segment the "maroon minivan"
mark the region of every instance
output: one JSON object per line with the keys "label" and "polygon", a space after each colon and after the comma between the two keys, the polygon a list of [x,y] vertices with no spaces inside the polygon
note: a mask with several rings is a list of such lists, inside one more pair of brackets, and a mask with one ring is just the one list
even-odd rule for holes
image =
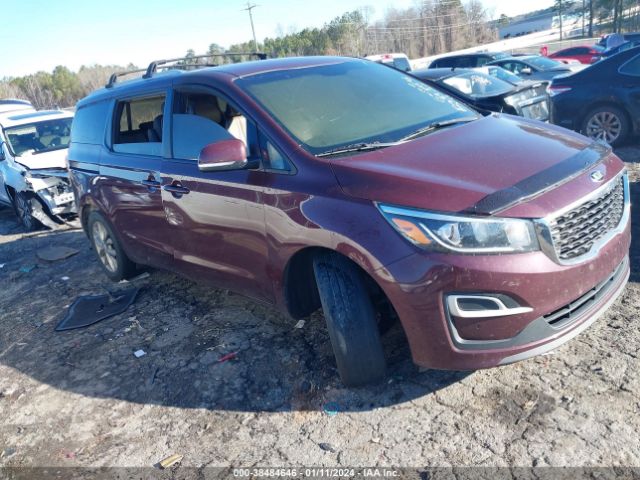
{"label": "maroon minivan", "polygon": [[340,374],[346,385],[359,385],[383,379],[386,365],[379,326],[397,318],[404,329],[415,363],[428,368],[468,370],[507,364],[549,351],[581,333],[620,296],[629,274],[630,208],[628,180],[623,164],[607,147],[568,130],[509,115],[482,115],[439,90],[403,73],[365,60],[329,56],[258,61],[184,71],[159,69],[173,64],[152,63],[143,78],[118,83],[117,77],[78,104],[69,151],[71,176],[83,225],[108,276],[115,281],[134,274],[137,265],[149,265],[232,290],[276,307],[297,320],[322,307]]}

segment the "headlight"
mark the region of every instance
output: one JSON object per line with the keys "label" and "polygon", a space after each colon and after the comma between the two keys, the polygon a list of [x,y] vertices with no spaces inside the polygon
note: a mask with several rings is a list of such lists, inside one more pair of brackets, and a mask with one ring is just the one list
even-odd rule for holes
{"label": "headlight", "polygon": [[426,249],[452,251],[463,253],[508,253],[525,252],[539,250],[539,246],[532,221],[527,220],[503,218],[492,218],[438,214],[420,210],[378,204],[378,208],[395,229],[414,244]]}

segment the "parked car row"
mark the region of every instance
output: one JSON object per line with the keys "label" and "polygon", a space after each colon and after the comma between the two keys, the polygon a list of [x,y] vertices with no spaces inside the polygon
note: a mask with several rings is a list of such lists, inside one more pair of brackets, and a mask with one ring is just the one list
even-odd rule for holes
{"label": "parked car row", "polygon": [[[589,137],[616,146],[622,145],[632,135],[640,133],[640,105],[637,99],[640,92],[640,74],[636,65],[640,60],[640,47],[636,46],[640,39],[629,33],[629,38],[614,42],[608,37],[609,51],[599,44],[582,57],[576,52],[561,51],[547,57],[539,55],[526,55],[510,56],[494,52],[450,56],[437,59],[429,66],[430,73],[426,71],[412,72],[421,78],[435,81],[455,95],[464,97],[469,102],[479,107],[501,112],[516,114],[541,120],[547,118],[553,123],[580,132]],[[511,104],[513,108],[495,101],[479,102],[478,92],[495,82],[482,81],[480,75],[461,70],[463,65],[473,68],[483,65],[487,67],[500,67],[524,79],[549,81],[549,114],[545,115],[544,108],[547,104],[538,96],[528,95],[529,99],[534,99],[536,114],[528,115]],[[596,51],[603,53],[591,65],[562,63],[555,60],[575,54],[574,59],[584,60]],[[469,80],[465,86],[463,79],[477,78],[478,93],[473,91]]]}
{"label": "parked car row", "polygon": [[426,69],[413,71],[412,75],[424,81],[435,83],[451,95],[478,109],[491,111],[508,113],[546,122],[549,116],[547,89],[547,82],[536,82],[524,81],[504,70],[497,67],[490,69],[486,67],[487,73],[473,69],[450,69],[446,68]]}

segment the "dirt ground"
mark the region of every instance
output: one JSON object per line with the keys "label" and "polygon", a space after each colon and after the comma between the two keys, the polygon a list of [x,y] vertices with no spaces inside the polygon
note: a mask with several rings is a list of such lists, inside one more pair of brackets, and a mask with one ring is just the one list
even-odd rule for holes
{"label": "dirt ground", "polygon": [[[300,328],[277,313],[227,291],[211,290],[162,271],[150,271],[149,277],[133,281],[141,289],[136,302],[125,313],[80,330],[54,333],[54,327],[77,296],[129,289],[131,284],[112,284],[102,273],[82,231],[22,233],[10,209],[0,210],[0,467],[43,466],[111,466],[150,467],[173,453],[184,455],[181,468],[210,466],[263,467],[286,466],[640,466],[640,330],[637,323],[640,310],[640,220],[634,211],[635,240],[632,249],[632,277],[624,295],[608,313],[582,335],[548,355],[497,369],[463,373],[417,371],[397,331],[387,338],[391,373],[387,384],[348,391],[339,384],[321,314],[316,314]],[[632,190],[636,205],[640,199],[640,148],[630,147],[618,150],[632,172]],[[51,244],[78,248],[78,255],[52,264],[37,259],[36,251]],[[219,363],[221,356],[237,351],[237,358]],[[147,353],[141,358],[133,355],[140,348]]]}

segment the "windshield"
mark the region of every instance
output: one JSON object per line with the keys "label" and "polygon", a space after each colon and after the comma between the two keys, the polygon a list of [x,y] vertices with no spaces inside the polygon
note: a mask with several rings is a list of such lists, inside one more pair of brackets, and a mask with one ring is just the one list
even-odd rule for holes
{"label": "windshield", "polygon": [[464,73],[444,79],[443,82],[464,94],[473,98],[480,98],[497,96],[508,92],[514,89],[512,85],[495,77],[490,76],[480,72],[469,72]]}
{"label": "windshield", "polygon": [[513,84],[518,84],[523,81],[520,77],[505,69],[501,67],[492,66],[494,67],[480,67],[481,71],[484,71],[483,68],[487,68],[487,72],[490,76],[495,77],[501,80],[509,82]]}
{"label": "windshield", "polygon": [[498,53],[494,53],[493,56],[494,60],[500,60],[506,58],[508,58],[510,55],[506,53],[502,52],[496,52]]}
{"label": "windshield", "polygon": [[268,72],[239,79],[236,83],[254,98],[309,152],[317,154],[348,145],[359,143],[388,143],[398,141],[414,131],[431,123],[465,117],[481,117],[477,113],[451,97],[410,76],[372,62],[352,60],[335,64]]}
{"label": "windshield", "polygon": [[407,72],[411,70],[411,66],[409,62],[406,58],[400,57],[393,59],[393,65],[396,69]]}
{"label": "windshield", "polygon": [[36,122],[8,128],[5,129],[5,135],[12,151],[17,158],[25,154],[36,154],[59,149],[67,148],[70,140],[70,129],[72,121],[72,117],[49,120],[43,120]]}
{"label": "windshield", "polygon": [[528,63],[541,70],[544,71],[552,69],[559,67],[564,67],[563,63],[548,58],[546,57],[541,56],[537,57],[531,57],[526,60]]}

